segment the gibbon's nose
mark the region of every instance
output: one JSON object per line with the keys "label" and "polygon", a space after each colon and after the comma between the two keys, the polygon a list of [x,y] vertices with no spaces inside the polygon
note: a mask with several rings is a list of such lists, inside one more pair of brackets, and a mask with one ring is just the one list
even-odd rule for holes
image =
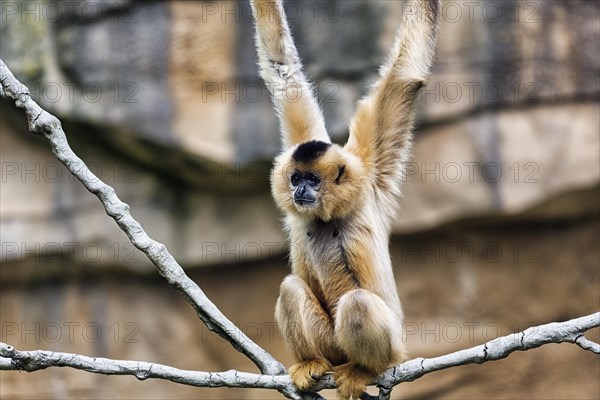
{"label": "gibbon's nose", "polygon": [[296,198],[296,199],[304,197],[304,196],[306,192],[306,187],[304,183],[303,183],[296,189],[294,197]]}
{"label": "gibbon's nose", "polygon": [[302,182],[297,188],[294,194],[294,202],[301,206],[306,206],[311,205],[315,203],[315,199],[314,195],[313,195],[305,182]]}

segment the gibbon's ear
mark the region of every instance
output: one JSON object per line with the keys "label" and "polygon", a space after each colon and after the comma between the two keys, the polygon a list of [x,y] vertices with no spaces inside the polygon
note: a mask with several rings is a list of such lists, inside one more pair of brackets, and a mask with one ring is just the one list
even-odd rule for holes
{"label": "gibbon's ear", "polygon": [[337,185],[339,185],[343,176],[344,176],[346,167],[345,165],[342,165],[338,166],[338,174],[334,182]]}
{"label": "gibbon's ear", "polygon": [[331,142],[325,127],[324,118],[315,97],[311,86],[302,70],[302,65],[288,25],[281,0],[252,0],[251,4],[256,26],[256,43],[259,59],[260,74],[272,95],[274,105],[279,119],[284,151],[295,145],[309,141]]}

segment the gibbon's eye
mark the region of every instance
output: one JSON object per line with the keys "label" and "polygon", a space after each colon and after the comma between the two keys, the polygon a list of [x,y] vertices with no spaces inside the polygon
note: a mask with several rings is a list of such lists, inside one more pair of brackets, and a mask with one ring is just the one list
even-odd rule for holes
{"label": "gibbon's eye", "polygon": [[301,178],[299,174],[297,172],[293,174],[291,178],[291,183],[294,187],[298,186],[299,183]]}
{"label": "gibbon's eye", "polygon": [[320,182],[320,180],[315,174],[311,173],[307,173],[305,176],[305,178],[309,184],[309,185],[314,186],[318,185]]}

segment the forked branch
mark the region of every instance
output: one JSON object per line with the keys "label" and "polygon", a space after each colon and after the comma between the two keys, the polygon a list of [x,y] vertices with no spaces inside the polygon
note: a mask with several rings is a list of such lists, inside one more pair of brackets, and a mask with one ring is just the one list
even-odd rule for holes
{"label": "forked branch", "polygon": [[134,246],[144,253],[153,263],[171,286],[179,291],[193,307],[200,318],[208,328],[227,340],[238,350],[250,358],[259,368],[262,373],[275,375],[285,373],[285,368],[267,352],[251,340],[229,320],[219,310],[206,296],[197,284],[186,275],[184,271],[164,245],[150,238],[139,223],[130,214],[129,206],[118,198],[114,189],[102,181],[90,171],[86,165],[71,149],[59,120],[44,110],[31,98],[29,89],[17,80],[2,60],[0,60],[0,98],[14,101],[17,107],[25,111],[30,131],[44,136],[50,143],[52,152],[83,185],[100,200],[108,215],[112,217],[129,238]]}

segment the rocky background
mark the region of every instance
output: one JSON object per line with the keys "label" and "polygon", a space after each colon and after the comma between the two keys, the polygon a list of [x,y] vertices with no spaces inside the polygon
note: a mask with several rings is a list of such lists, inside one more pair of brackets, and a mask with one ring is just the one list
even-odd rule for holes
{"label": "rocky background", "polygon": [[[600,10],[596,1],[443,1],[438,60],[429,83],[421,95],[413,161],[407,165],[407,180],[391,243],[399,290],[407,316],[407,337],[413,356],[436,356],[541,323],[567,319],[599,310],[600,302],[599,193],[600,161]],[[46,110],[60,117],[74,149],[102,179],[113,186],[151,236],[164,243],[211,298],[246,333],[289,365],[291,360],[273,322],[272,312],[280,281],[286,273],[285,243],[268,185],[270,161],[279,148],[278,129],[267,91],[257,73],[251,13],[247,1],[123,1],[2,1],[0,13],[0,56]],[[168,287],[104,212],[98,201],[59,165],[42,139],[28,134],[23,116],[7,103],[2,103],[0,144],[1,172],[0,209],[0,286],[1,340],[26,350],[39,348],[116,358],[148,360],[196,370],[255,369],[252,365],[202,326],[187,303]],[[343,143],[356,100],[369,89],[404,11],[400,1],[285,1],[288,17],[308,74],[313,78],[333,138]],[[497,363],[447,370],[396,388],[397,398],[599,398],[597,357],[562,344],[519,354]],[[1,399],[125,398],[278,398],[274,392],[187,388],[159,381],[138,382],[131,377],[105,377],[57,369],[32,374],[0,372]]]}

